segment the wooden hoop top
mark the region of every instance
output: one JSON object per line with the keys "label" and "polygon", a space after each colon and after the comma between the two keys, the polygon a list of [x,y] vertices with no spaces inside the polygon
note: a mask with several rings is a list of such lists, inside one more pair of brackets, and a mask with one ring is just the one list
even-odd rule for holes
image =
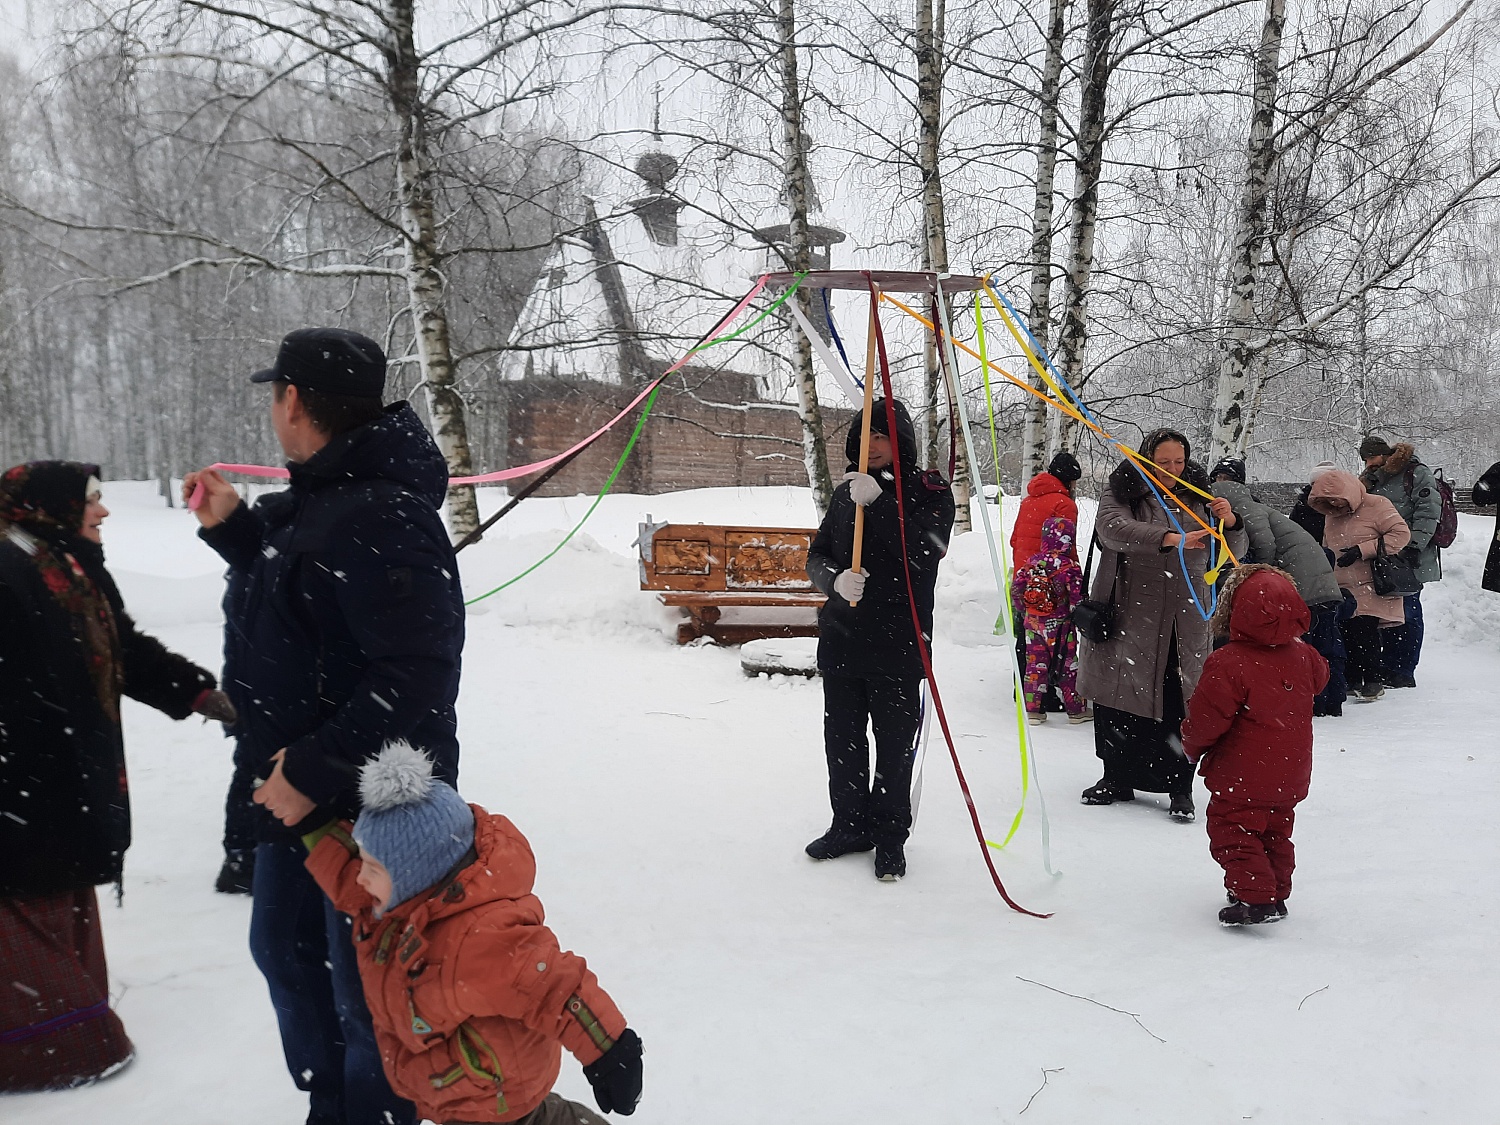
{"label": "wooden hoop top", "polygon": [[[897,293],[935,294],[940,282],[943,293],[967,292],[983,288],[986,280],[980,276],[947,274],[941,276],[931,271],[843,270],[839,271],[810,271],[803,280],[801,288],[867,291],[871,280],[883,291]],[[791,271],[766,274],[766,288],[788,288],[796,281],[797,275]]]}

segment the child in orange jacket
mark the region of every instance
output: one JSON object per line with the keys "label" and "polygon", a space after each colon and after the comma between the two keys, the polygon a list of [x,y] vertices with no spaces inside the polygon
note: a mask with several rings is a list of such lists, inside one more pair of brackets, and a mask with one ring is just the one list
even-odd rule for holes
{"label": "child in orange jacket", "polygon": [[560,1070],[562,1046],[578,1057],[603,1111],[632,1114],[642,1088],[642,1044],[580,956],[562,950],[543,920],[542,905],[532,892],[536,864],[526,840],[508,819],[464,802],[453,788],[432,776],[431,760],[405,743],[392,743],[360,770],[361,814],[353,826],[333,821],[304,838],[311,851],[306,866],[337,908],[352,917],[358,965],[387,1077],[397,1094],[415,1103],[419,1116],[441,1123],[523,1122],[527,1125],[605,1125],[593,1111],[551,1092]]}

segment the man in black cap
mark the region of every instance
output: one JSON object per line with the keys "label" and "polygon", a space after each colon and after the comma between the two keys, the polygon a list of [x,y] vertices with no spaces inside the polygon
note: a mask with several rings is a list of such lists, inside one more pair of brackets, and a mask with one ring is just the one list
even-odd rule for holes
{"label": "man in black cap", "polygon": [[229,483],[211,470],[186,475],[184,496],[203,485],[200,535],[228,564],[224,684],[238,710],[236,762],[258,779],[254,800],[262,807],[254,865],[250,945],[276,1008],[286,1060],[296,1086],[310,1094],[309,1125],[408,1125],[415,1113],[387,1084],[363,996],[348,917],[335,911],[306,872],[301,836],[336,818],[358,815],[357,770],[389,741],[403,738],[433,757],[438,777],[456,783],[458,756],[455,709],[464,631],[463,599],[452,548],[439,511],[447,490],[447,466],[429,434],[406,402],[381,407],[387,360],[375,341],[344,329],[295,330],[283,341],[274,367],[252,375],[252,381],[272,384],[271,422],[289,462],[290,487],[245,506]]}

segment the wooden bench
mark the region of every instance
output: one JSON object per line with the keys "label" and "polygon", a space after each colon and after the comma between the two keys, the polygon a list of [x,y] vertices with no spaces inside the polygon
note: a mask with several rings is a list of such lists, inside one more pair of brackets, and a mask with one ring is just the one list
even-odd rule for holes
{"label": "wooden bench", "polygon": [[662,604],[685,610],[688,618],[677,627],[679,645],[706,635],[723,644],[736,644],[755,639],[818,635],[816,618],[809,622],[753,621],[721,622],[722,611],[730,607],[779,610],[820,608],[826,599],[806,577],[807,556],[816,529],[652,523],[648,514],[647,522],[639,525],[640,577],[642,590],[656,591]]}

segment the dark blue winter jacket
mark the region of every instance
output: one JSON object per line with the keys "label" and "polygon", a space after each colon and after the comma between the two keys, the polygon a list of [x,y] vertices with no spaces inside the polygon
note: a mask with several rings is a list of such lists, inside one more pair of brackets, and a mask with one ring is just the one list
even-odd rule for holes
{"label": "dark blue winter jacket", "polygon": [[357,813],[357,768],[391,739],[405,739],[434,757],[438,776],[456,783],[458,756],[455,709],[464,636],[464,610],[456,559],[438,511],[447,489],[447,467],[433,440],[409,406],[400,402],[372,423],[336,437],[306,463],[290,465],[291,487],[235,509],[226,522],[199,533],[228,563],[224,684],[239,713],[237,758],[261,777],[270,776],[272,755],[286,747],[284,774],[291,785],[321,806],[307,821]]}

